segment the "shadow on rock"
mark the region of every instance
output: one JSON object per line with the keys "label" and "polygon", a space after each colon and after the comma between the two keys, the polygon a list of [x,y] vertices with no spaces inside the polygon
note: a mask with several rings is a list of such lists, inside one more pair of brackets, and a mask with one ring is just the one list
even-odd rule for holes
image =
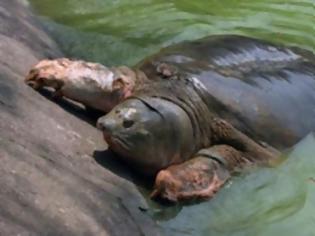
{"label": "shadow on rock", "polygon": [[147,201],[148,206],[144,207],[138,207],[139,210],[149,216],[156,220],[166,221],[175,218],[179,214],[182,209],[183,205],[181,204],[176,204],[166,201],[160,199],[156,199],[152,200],[149,196],[152,190],[154,183],[155,177],[149,178],[139,174],[133,169],[124,162],[120,160],[118,156],[109,149],[102,151],[94,151],[93,156],[96,162],[100,165],[106,169],[127,180],[133,183],[137,186],[140,191],[142,195]]}
{"label": "shadow on rock", "polygon": [[51,91],[47,89],[42,89],[38,91],[41,95],[53,102],[57,104],[62,108],[73,115],[86,122],[95,127],[97,119],[105,114],[103,112],[90,108],[86,108],[82,105],[78,103],[65,98],[54,98]]}
{"label": "shadow on rock", "polygon": [[144,176],[139,174],[126,163],[120,160],[117,154],[113,153],[111,150],[107,149],[102,151],[98,150],[94,151],[93,156],[96,162],[100,165],[106,169],[107,169],[119,176],[123,178],[132,182],[139,187],[145,188],[147,191],[151,190],[154,183],[154,178],[148,178]]}

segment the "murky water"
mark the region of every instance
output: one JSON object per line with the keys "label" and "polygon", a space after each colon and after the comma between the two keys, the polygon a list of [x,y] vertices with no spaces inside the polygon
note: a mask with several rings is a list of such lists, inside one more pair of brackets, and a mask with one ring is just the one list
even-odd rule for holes
{"label": "murky water", "polygon": [[253,36],[279,42],[302,46],[306,48],[315,50],[314,9],[314,0],[186,0],[91,0],[87,1],[79,0],[31,0],[35,8],[42,14],[49,17],[54,21],[70,27],[55,26],[51,28],[67,53],[72,56],[102,62],[107,65],[120,64],[132,65],[147,55],[151,54],[164,46],[184,40],[200,38],[211,34],[234,33]]}
{"label": "murky water", "polygon": [[[91,0],[87,1],[79,0],[31,0],[32,4],[39,13],[47,17],[49,21],[47,25],[67,55],[88,60],[101,62],[107,65],[134,64],[144,57],[157,51],[162,47],[184,40],[199,38],[211,34],[242,34],[266,39],[291,45],[297,45],[315,51],[314,8],[315,0],[171,0]],[[234,178],[215,198],[210,201],[190,206],[165,208],[153,204],[151,213],[168,235],[187,235],[272,236],[276,235],[295,236],[315,236],[315,137],[310,135],[295,147],[285,162],[277,168],[261,169],[256,172]]]}

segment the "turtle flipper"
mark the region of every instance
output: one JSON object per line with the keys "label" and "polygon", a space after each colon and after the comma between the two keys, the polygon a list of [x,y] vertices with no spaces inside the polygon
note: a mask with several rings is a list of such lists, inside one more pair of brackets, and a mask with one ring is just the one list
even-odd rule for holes
{"label": "turtle flipper", "polygon": [[80,103],[84,105],[106,113],[110,111],[115,106],[127,97],[130,96],[140,73],[137,73],[127,67],[122,66],[115,68],[109,68],[101,64],[79,60],[72,60],[65,58],[58,58],[60,59],[48,60],[42,60],[31,69],[25,79],[25,83],[35,89],[48,88],[52,88],[54,92],[52,96],[53,98],[64,97]]}
{"label": "turtle flipper", "polygon": [[200,150],[192,159],[181,164],[171,166],[168,168],[159,172],[156,178],[154,190],[151,195],[152,198],[159,198],[172,202],[198,200],[210,199],[221,188],[237,169],[241,169],[251,163],[241,152],[228,145],[217,145],[209,148]]}
{"label": "turtle flipper", "polygon": [[242,153],[252,161],[260,164],[264,164],[268,165],[278,159],[280,153],[275,149],[271,148],[270,146],[262,145],[249,137],[234,127],[229,123],[222,119],[214,118],[211,123],[211,131],[212,135],[211,140],[213,145],[220,144],[225,144],[230,146],[234,148]]}

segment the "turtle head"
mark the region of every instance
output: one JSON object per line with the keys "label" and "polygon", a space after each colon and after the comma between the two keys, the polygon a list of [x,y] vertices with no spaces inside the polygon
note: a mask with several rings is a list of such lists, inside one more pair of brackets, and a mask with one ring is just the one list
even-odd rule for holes
{"label": "turtle head", "polygon": [[189,119],[186,113],[178,106],[168,101],[157,98],[129,98],[117,106],[109,113],[98,120],[97,126],[103,133],[105,140],[113,151],[117,153],[120,157],[145,174],[154,175],[160,170],[172,164],[184,161],[190,151],[192,143],[192,127]]}

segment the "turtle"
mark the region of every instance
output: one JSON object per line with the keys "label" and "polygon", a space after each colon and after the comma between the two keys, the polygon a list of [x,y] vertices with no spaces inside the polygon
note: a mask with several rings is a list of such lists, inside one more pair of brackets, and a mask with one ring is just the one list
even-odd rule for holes
{"label": "turtle", "polygon": [[[104,80],[111,81],[110,89],[106,88],[106,92],[117,94],[118,99],[110,100],[111,105],[102,110],[108,114],[97,120],[97,126],[103,133],[105,140],[118,157],[144,175],[156,178],[151,197],[175,202],[196,199],[209,199],[236,173],[251,166],[268,165],[277,161],[281,151],[291,146],[315,129],[315,57],[312,52],[296,47],[288,47],[245,36],[231,35],[215,35],[192,41],[187,41],[167,47],[140,62],[131,68],[125,66],[108,68],[103,68],[108,75]],[[35,69],[27,76],[27,83],[34,86],[40,78],[43,82],[42,69]],[[82,101],[80,92],[75,100]],[[94,106],[91,101],[87,106]],[[108,99],[108,94],[102,98]]]}

